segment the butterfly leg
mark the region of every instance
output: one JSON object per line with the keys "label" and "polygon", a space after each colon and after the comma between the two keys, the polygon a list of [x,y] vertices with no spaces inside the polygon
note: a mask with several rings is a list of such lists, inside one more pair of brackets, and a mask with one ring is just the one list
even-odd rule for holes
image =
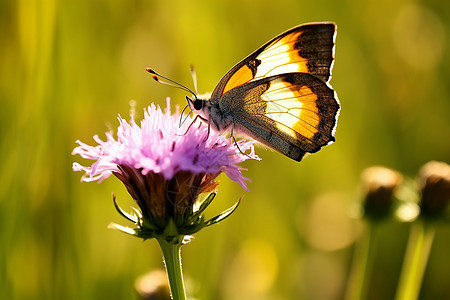
{"label": "butterfly leg", "polygon": [[204,118],[199,115],[196,115],[192,122],[190,124],[187,129],[183,135],[186,135],[188,131],[189,131],[191,127],[197,120],[197,118],[198,118],[205,122],[208,122],[208,137],[209,135],[209,122]]}
{"label": "butterfly leg", "polygon": [[235,126],[233,122],[230,135],[234,142],[236,146],[240,153],[248,157],[249,158],[251,158],[250,155],[247,154],[241,150],[235,137],[233,133],[234,133],[234,126]]}
{"label": "butterfly leg", "polygon": [[211,128],[209,120],[198,115],[196,115],[200,117],[199,118],[208,124],[208,130],[206,135],[204,139],[205,142],[208,138],[210,133],[210,128]]}

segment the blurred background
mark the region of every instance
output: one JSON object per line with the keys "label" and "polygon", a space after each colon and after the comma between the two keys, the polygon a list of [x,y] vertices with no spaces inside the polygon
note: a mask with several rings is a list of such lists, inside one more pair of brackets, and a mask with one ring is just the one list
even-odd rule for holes
{"label": "blurred background", "polygon": [[[340,299],[344,297],[355,242],[364,230],[362,223],[349,218],[350,207],[358,197],[361,170],[373,165],[385,165],[414,179],[420,166],[431,160],[450,162],[450,56],[449,52],[450,2],[445,0],[417,1],[370,0],[366,1],[226,1],[22,0],[1,0],[0,5],[0,133],[1,174],[0,187],[0,299],[134,299],[134,279],[152,270],[163,268],[160,250],[154,240],[145,242],[106,228],[111,221],[127,225],[113,208],[111,193],[115,193],[123,208],[133,204],[119,180],[112,177],[101,183],[80,183],[81,173],[72,172],[72,162],[91,163],[71,154],[77,138],[93,146],[92,136],[118,127],[117,116],[130,116],[130,101],[134,100],[137,119],[142,118],[143,108],[154,102],[164,107],[168,95],[176,105],[185,106],[184,92],[154,82],[144,68],[151,67],[160,73],[191,87],[193,83],[187,68],[192,64],[196,66],[200,93],[211,91],[229,68],[277,34],[301,23],[317,21],[335,21],[338,26],[336,58],[331,82],[342,104],[335,143],[298,163],[263,147],[257,149],[262,162],[248,161],[242,165],[249,170],[243,174],[252,179],[247,193],[226,177],[221,177],[220,191],[209,211],[210,216],[228,207],[241,196],[246,195],[238,210],[225,222],[199,232],[194,240],[183,248],[183,267],[191,299]],[[388,220],[381,225],[375,265],[369,289],[369,299],[392,299],[396,288],[410,225]],[[449,299],[450,251],[450,227],[439,224],[423,284],[421,299]]]}

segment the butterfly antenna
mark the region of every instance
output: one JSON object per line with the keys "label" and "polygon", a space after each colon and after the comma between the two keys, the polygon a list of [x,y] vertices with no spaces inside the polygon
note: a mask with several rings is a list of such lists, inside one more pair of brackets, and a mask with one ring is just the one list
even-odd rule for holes
{"label": "butterfly antenna", "polygon": [[189,69],[191,76],[193,80],[194,87],[196,94],[198,94],[197,83],[197,78],[196,71],[194,65],[191,64]]}
{"label": "butterfly antenna", "polygon": [[[190,93],[194,96],[195,99],[197,99],[196,92],[195,94],[192,90],[185,86],[177,82],[159,74],[150,68],[146,68],[146,71],[153,75],[152,78],[156,81],[160,83],[164,84],[181,89],[186,91]],[[160,78],[164,79],[166,81],[161,80]]]}

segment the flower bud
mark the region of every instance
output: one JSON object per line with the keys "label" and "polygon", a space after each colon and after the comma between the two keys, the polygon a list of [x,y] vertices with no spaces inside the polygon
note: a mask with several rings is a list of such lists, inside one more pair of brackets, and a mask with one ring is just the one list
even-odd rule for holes
{"label": "flower bud", "polygon": [[442,216],[448,212],[448,206],[450,199],[450,167],[447,163],[432,161],[422,167],[419,173],[419,181],[421,192],[421,201],[420,199],[421,215],[424,217],[429,217],[433,218]]}
{"label": "flower bud", "polygon": [[380,166],[374,166],[364,170],[362,173],[361,178],[364,196],[363,204],[364,214],[365,216],[377,219],[385,217],[391,213],[394,200],[394,190],[402,183],[403,179],[402,175],[396,171]]}

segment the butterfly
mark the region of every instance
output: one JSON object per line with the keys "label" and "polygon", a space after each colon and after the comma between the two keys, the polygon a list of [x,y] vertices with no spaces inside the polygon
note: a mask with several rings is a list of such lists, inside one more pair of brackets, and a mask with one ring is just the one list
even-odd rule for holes
{"label": "butterfly", "polygon": [[[244,134],[282,153],[293,160],[299,161],[308,153],[318,152],[323,146],[333,143],[340,107],[336,94],[329,83],[334,62],[334,52],[336,32],[336,23],[310,23],[297,26],[278,35],[259,48],[228,71],[215,88],[210,97],[203,98],[192,92],[194,98],[186,97],[190,110],[198,113],[199,117],[219,132],[229,131],[233,137],[235,133]],[[150,69],[146,69],[151,73],[159,75]]]}

